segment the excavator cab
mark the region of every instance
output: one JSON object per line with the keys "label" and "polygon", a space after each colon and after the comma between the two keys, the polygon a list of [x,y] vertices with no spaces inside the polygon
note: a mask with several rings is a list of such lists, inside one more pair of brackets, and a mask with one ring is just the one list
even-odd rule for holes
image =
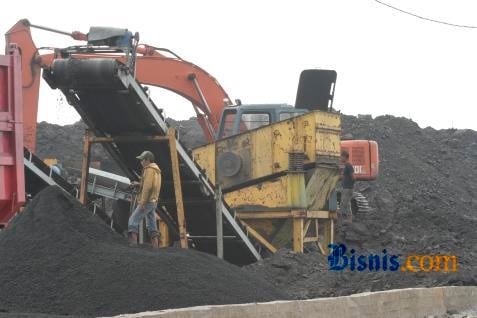
{"label": "excavator cab", "polygon": [[218,132],[217,139],[221,139],[235,135],[280,121],[304,114],[309,111],[305,109],[299,109],[287,104],[258,104],[256,105],[248,105],[230,106],[225,108],[222,114]]}
{"label": "excavator cab", "polygon": [[331,111],[337,74],[335,70],[308,69],[301,72],[296,99],[295,106],[284,104],[269,104],[247,105],[230,106],[225,108],[222,114],[217,139],[220,139],[242,133],[246,131],[304,114],[309,111],[319,110],[322,111]]}
{"label": "excavator cab", "polygon": [[[225,107],[222,113],[217,136],[217,140],[240,134],[250,130],[256,129],[280,121],[285,120],[302,115],[310,111],[333,111],[333,101],[337,75],[336,71],[330,70],[309,69],[301,72],[296,99],[295,106],[284,104],[272,104],[238,105]],[[349,152],[351,162],[355,168],[355,174],[358,181],[371,181],[377,178],[379,171],[379,154],[378,145],[375,141],[361,140],[346,140],[341,142],[341,149]]]}

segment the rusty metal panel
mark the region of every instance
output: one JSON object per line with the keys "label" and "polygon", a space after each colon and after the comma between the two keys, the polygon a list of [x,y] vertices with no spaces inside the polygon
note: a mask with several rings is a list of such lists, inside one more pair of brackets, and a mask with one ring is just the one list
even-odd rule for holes
{"label": "rusty metal panel", "polygon": [[339,159],[340,129],[340,115],[334,113],[315,111],[267,126],[224,139],[212,144],[197,148],[193,152],[194,158],[201,168],[205,169],[211,181],[221,183],[225,189],[288,170],[289,152],[305,152],[304,164],[316,162],[317,155],[331,157],[335,160]]}
{"label": "rusty metal panel", "polygon": [[265,176],[273,174],[273,164],[272,160],[273,154],[273,149],[271,140],[272,130],[272,126],[267,126],[253,132],[251,135],[252,139],[252,177],[261,176]]}
{"label": "rusty metal panel", "polygon": [[221,140],[216,143],[216,180],[225,188],[233,186],[247,181],[254,178],[252,174],[251,137],[251,133],[249,132]]}
{"label": "rusty metal panel", "polygon": [[284,176],[269,181],[263,182],[228,193],[224,195],[225,200],[231,208],[240,209],[250,209],[259,210],[265,208],[271,208],[286,207],[288,204],[288,176]]}
{"label": "rusty metal panel", "polygon": [[316,116],[304,116],[301,120],[303,129],[303,142],[304,146],[303,150],[305,154],[305,159],[304,163],[314,162],[316,157],[315,148],[315,128],[316,126],[314,118]]}
{"label": "rusty metal panel", "polygon": [[315,112],[316,133],[315,152],[318,156],[331,156],[339,159],[340,153],[340,144],[341,122],[339,114],[329,113]]}
{"label": "rusty metal panel", "polygon": [[280,122],[272,126],[273,134],[272,144],[273,150],[273,172],[278,172],[283,171],[288,169],[288,154],[291,150],[291,146],[294,134],[295,136],[294,124],[297,120],[297,117],[289,120]]}
{"label": "rusty metal panel", "polygon": [[211,182],[215,185],[215,175],[216,145],[215,143],[209,144],[193,149],[192,153],[193,159],[201,168],[205,170],[206,174]]}
{"label": "rusty metal panel", "polygon": [[341,127],[341,118],[339,113],[325,112],[323,112],[317,111],[312,113],[315,115],[315,120],[317,127],[327,127],[336,129],[340,129]]}
{"label": "rusty metal panel", "polygon": [[316,128],[317,132],[316,136],[316,156],[331,156],[339,158],[340,150],[340,131],[331,131],[325,128]]}

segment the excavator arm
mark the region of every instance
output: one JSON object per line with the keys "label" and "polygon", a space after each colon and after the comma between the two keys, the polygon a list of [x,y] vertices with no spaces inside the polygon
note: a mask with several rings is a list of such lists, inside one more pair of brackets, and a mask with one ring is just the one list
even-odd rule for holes
{"label": "excavator arm", "polygon": [[[198,66],[183,59],[167,50],[146,45],[138,45],[136,49],[135,72],[136,79],[142,84],[160,87],[174,92],[185,98],[191,102],[206,138],[211,142],[215,140],[220,118],[224,107],[230,104],[230,100],[226,92],[214,77]],[[86,33],[74,32],[70,33],[31,24],[28,20],[24,19],[17,22],[6,34],[7,47],[11,42],[17,44],[21,51],[22,69],[22,88],[24,107],[24,145],[35,153],[38,101],[41,70],[52,66],[55,59],[61,58],[60,49],[48,47],[37,47],[32,39],[31,32],[32,27],[69,36],[78,41],[85,41],[89,38]],[[75,53],[70,56],[77,59],[104,57],[114,58],[125,64],[125,57],[120,55],[112,55],[97,53]],[[41,54],[44,49],[54,53]],[[169,52],[168,56],[162,52]]]}

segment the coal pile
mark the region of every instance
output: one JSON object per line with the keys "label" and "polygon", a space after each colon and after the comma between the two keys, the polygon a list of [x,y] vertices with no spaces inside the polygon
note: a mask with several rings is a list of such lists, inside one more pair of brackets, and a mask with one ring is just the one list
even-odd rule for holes
{"label": "coal pile", "polygon": [[245,272],[237,267],[210,255],[191,250],[135,248],[128,247],[126,240],[114,232],[88,210],[55,187],[48,187],[37,195],[26,209],[11,225],[9,229],[0,233],[0,313],[31,313],[98,316],[210,304],[226,304],[276,300],[286,297],[256,274]]}
{"label": "coal pile", "polygon": [[80,121],[72,125],[67,125],[63,126],[42,122],[37,125],[36,155],[43,159],[48,158],[58,158],[66,167],[81,168],[83,138],[85,133],[86,125]]}
{"label": "coal pile", "polygon": [[[453,274],[399,273],[380,272],[376,273],[330,273],[326,259],[316,250],[302,256],[289,251],[282,251],[268,259],[243,269],[263,277],[294,298],[310,298],[324,296],[346,295],[358,292],[383,290],[393,288],[436,286],[445,285],[477,285],[477,204],[477,132],[468,130],[421,128],[412,120],[390,116],[380,116],[374,119],[369,116],[344,116],[342,118],[343,134],[356,139],[369,139],[378,141],[380,149],[380,174],[377,181],[357,184],[356,188],[366,196],[374,211],[356,216],[353,225],[338,229],[337,240],[362,254],[380,253],[385,247],[389,254],[412,255],[419,254],[456,255],[458,259],[458,272]],[[190,148],[206,143],[196,119],[191,120],[170,123],[178,127],[181,140]]]}
{"label": "coal pile", "polygon": [[[83,145],[83,138],[85,134],[86,125],[81,120],[74,124],[62,126],[44,122],[38,123],[37,130],[36,155],[43,159],[48,158],[56,158],[70,173],[74,173],[81,168]],[[109,171],[114,172],[119,172],[120,170],[100,144],[93,144],[91,150],[91,161],[100,161],[104,163],[104,168]]]}
{"label": "coal pile", "polygon": [[177,121],[170,118],[168,118],[167,123],[176,128],[179,134],[179,139],[185,147],[191,149],[203,145],[207,143],[207,141],[198,122],[195,117],[188,120]]}
{"label": "coal pile", "polygon": [[477,192],[477,132],[470,130],[435,130],[431,128],[422,129],[410,119],[382,116],[373,119],[369,116],[343,116],[343,133],[352,135],[353,139],[369,139],[378,141],[380,149],[380,175],[377,181],[357,184],[357,189],[365,195],[374,209],[370,213],[356,215],[353,224],[338,229],[336,241],[347,244],[348,249],[354,248],[359,254],[381,254],[384,248],[389,254],[404,255],[456,255],[458,262],[457,273],[361,272],[349,272],[335,273],[328,270],[327,259],[315,250],[303,256],[289,251],[282,251],[268,259],[246,268],[246,270],[262,275],[278,287],[289,292],[293,298],[307,298],[346,295],[359,292],[411,287],[423,287],[447,285],[477,285],[477,200],[475,196]]}

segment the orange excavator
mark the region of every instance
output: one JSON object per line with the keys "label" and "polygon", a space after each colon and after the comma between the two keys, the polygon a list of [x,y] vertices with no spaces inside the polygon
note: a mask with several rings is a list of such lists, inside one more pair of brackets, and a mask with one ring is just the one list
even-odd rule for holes
{"label": "orange excavator", "polygon": [[[247,129],[255,128],[301,114],[308,110],[298,108],[304,94],[297,94],[297,107],[286,105],[233,105],[228,95],[216,79],[200,67],[181,58],[171,50],[139,43],[139,33],[134,34],[126,29],[94,27],[86,34],[77,31],[67,32],[32,24],[27,20],[19,20],[6,34],[6,44],[15,43],[21,52],[24,146],[34,153],[35,151],[40,76],[43,69],[43,78],[48,82],[54,62],[65,58],[78,60],[91,58],[114,59],[129,68],[139,83],[163,88],[175,92],[190,101],[196,113],[198,121],[208,142],[212,142],[220,138],[240,133]],[[349,151],[351,161],[355,167],[357,180],[375,180],[379,170],[378,147],[374,141],[362,140],[342,141],[342,147]],[[65,35],[82,42],[82,44],[65,48],[36,47],[31,35],[31,27]],[[269,116],[267,120],[253,120],[259,126],[248,127],[241,116],[235,116],[235,124],[230,124],[230,114],[250,111],[252,106],[254,114],[272,112],[277,116]],[[326,106],[331,109],[337,72],[327,71],[320,74],[326,74],[328,94],[325,94],[328,102]],[[309,94],[314,94],[313,89],[304,85]],[[61,67],[56,67],[55,72],[61,72]],[[102,79],[95,78],[99,86]],[[75,72],[81,72],[81,68],[77,68]],[[87,74],[95,74],[89,69]],[[283,112],[285,117],[280,116]]]}

